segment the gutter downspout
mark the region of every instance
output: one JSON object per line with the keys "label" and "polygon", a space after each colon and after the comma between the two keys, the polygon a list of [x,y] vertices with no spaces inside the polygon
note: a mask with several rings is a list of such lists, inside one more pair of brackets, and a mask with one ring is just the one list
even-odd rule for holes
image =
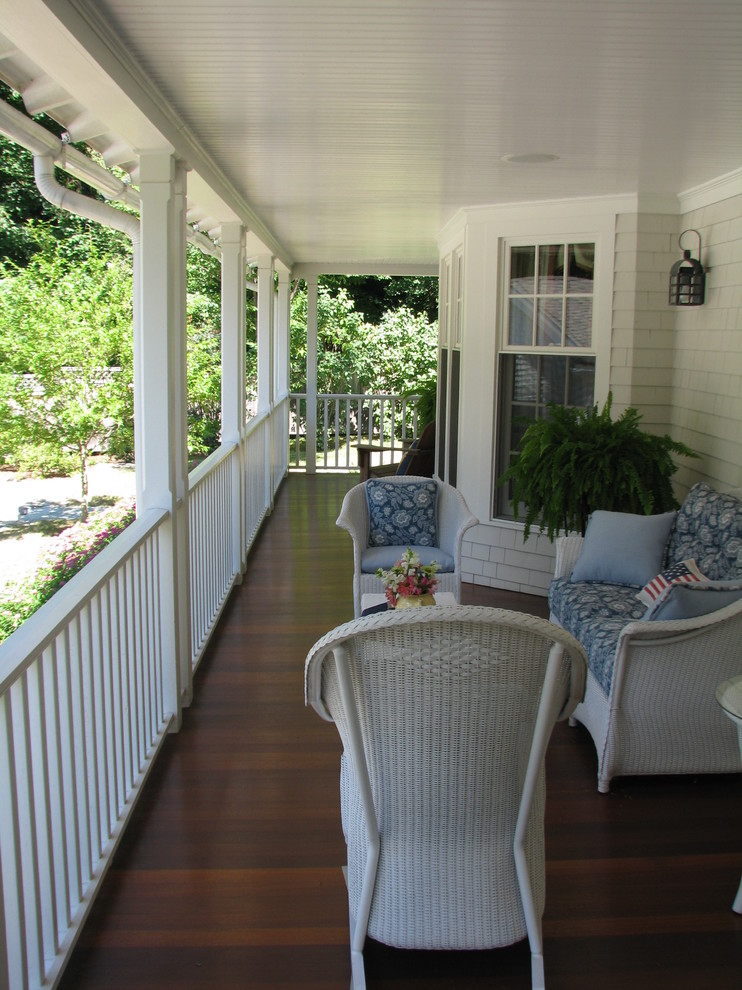
{"label": "gutter downspout", "polygon": [[[51,157],[54,163],[70,174],[96,189],[108,199],[122,202],[136,210],[140,209],[140,199],[137,191],[77,150],[10,105],[0,101],[0,132],[16,143],[26,148],[35,156]],[[187,225],[186,237],[204,253],[219,257],[221,253],[219,248],[209,237]],[[120,230],[109,213],[104,215],[88,213],[84,202],[92,203],[97,202],[78,195],[78,209],[68,208],[79,215],[109,224]],[[57,205],[62,205],[57,198],[59,194],[49,186],[51,196],[40,190],[45,197]],[[114,210],[114,218],[126,215]],[[67,199],[63,208],[67,209],[72,200]],[[124,233],[131,235],[127,228]],[[67,190],[70,196],[76,195]],[[99,206],[106,205],[98,202]]]}
{"label": "gutter downspout", "polygon": [[104,202],[90,198],[67,188],[58,183],[54,174],[55,160],[51,153],[41,155],[34,153],[34,174],[37,187],[45,199],[64,210],[101,223],[124,233],[130,237],[136,251],[140,237],[140,226],[138,218],[118,210]]}

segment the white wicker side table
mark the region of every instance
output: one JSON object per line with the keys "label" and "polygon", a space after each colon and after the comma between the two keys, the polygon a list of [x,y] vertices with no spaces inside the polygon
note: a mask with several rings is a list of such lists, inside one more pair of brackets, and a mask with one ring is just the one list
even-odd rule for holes
{"label": "white wicker side table", "polygon": [[[716,698],[725,713],[737,726],[740,745],[740,753],[742,759],[742,675],[739,675],[719,685],[716,692]],[[742,880],[733,904],[733,911],[742,914]]]}

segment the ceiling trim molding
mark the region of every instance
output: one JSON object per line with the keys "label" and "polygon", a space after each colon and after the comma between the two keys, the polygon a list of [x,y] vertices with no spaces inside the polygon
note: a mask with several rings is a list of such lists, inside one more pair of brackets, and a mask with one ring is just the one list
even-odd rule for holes
{"label": "ceiling trim molding", "polygon": [[685,191],[678,196],[680,212],[684,214],[742,194],[742,167],[701,185]]}
{"label": "ceiling trim molding", "polygon": [[571,221],[578,217],[588,219],[598,213],[610,213],[619,214],[640,212],[640,198],[636,193],[599,197],[580,197],[534,201],[525,201],[468,207],[464,207],[448,223],[439,236],[439,241],[446,237],[449,229],[454,227],[462,215],[466,218],[466,222],[490,222],[494,219],[501,218],[509,223],[515,218],[528,223],[532,216],[537,219],[546,215],[553,220],[564,218]]}

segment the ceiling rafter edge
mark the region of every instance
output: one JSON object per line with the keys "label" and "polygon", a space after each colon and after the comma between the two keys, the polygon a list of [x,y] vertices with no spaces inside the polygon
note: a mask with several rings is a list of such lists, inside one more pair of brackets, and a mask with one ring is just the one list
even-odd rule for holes
{"label": "ceiling rafter edge", "polygon": [[42,0],[48,9],[73,36],[95,62],[114,82],[172,145],[175,151],[200,178],[251,232],[263,242],[267,250],[291,269],[293,260],[289,253],[199,145],[163,96],[116,42],[109,29],[92,4],[85,0]]}

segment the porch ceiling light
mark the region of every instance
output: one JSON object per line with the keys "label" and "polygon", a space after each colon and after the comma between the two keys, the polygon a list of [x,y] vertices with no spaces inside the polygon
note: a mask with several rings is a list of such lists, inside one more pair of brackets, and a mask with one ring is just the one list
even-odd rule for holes
{"label": "porch ceiling light", "polygon": [[[701,252],[701,237],[699,232],[693,228],[682,232],[678,240],[678,245],[683,251],[683,258],[673,265],[670,272],[669,287],[669,305],[694,306],[704,304],[705,286],[705,272],[700,262]],[[682,237],[688,233],[696,233],[698,240],[698,253],[699,261],[692,258],[690,250],[682,248]]]}
{"label": "porch ceiling light", "polygon": [[501,157],[501,161],[511,164],[542,164],[558,160],[559,156],[549,153],[530,152],[532,153],[512,154],[507,154]]}

